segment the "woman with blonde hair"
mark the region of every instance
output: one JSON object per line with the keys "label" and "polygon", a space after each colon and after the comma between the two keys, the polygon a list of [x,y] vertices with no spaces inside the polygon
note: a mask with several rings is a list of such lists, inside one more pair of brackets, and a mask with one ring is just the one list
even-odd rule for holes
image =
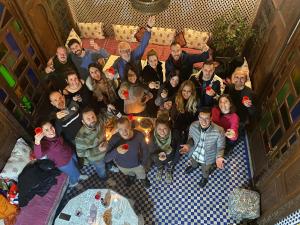
{"label": "woman with blonde hair", "polygon": [[194,85],[192,81],[188,80],[186,80],[181,84],[175,97],[175,102],[172,107],[171,112],[171,117],[173,125],[175,132],[178,132],[180,137],[182,138],[181,143],[185,143],[187,139],[188,132],[189,126],[193,121],[197,120],[197,113],[199,102],[196,94],[196,90]]}

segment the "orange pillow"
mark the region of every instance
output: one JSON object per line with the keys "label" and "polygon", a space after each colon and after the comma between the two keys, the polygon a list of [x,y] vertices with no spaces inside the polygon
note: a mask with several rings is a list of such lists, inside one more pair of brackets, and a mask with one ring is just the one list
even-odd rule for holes
{"label": "orange pillow", "polygon": [[146,28],[142,27],[140,27],[140,28],[136,33],[134,36],[138,42],[140,42],[146,30]]}
{"label": "orange pillow", "polygon": [[178,33],[175,37],[175,42],[177,43],[182,47],[184,47],[186,44],[186,40],[185,40],[183,32]]}
{"label": "orange pillow", "polygon": [[14,205],[10,204],[8,200],[2,195],[0,193],[0,219],[4,219],[8,218],[13,215],[17,213],[17,207]]}

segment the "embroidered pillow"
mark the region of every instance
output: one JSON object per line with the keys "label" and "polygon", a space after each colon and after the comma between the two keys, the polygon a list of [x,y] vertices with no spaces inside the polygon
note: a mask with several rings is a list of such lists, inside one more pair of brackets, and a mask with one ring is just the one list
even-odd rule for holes
{"label": "embroidered pillow", "polygon": [[119,41],[134,42],[136,42],[135,34],[136,34],[139,28],[138,26],[122,25],[117,25],[113,24],[113,28],[115,36],[115,39]]}
{"label": "embroidered pillow", "polygon": [[208,32],[204,32],[192,30],[193,29],[184,28],[184,37],[186,41],[186,47],[191,48],[202,50],[202,48],[206,45],[208,40],[209,40],[211,34]]}
{"label": "embroidered pillow", "polygon": [[103,29],[103,23],[101,22],[95,22],[93,23],[78,23],[78,26],[81,33],[81,37],[84,38],[90,38],[105,39]]}
{"label": "embroidered pillow", "polygon": [[5,178],[9,178],[17,181],[19,175],[30,160],[30,155],[31,149],[25,141],[21,138],[19,139],[18,139],[12,151],[11,155],[1,173],[0,172],[0,177]]}
{"label": "embroidered pillow", "polygon": [[81,39],[80,38],[73,28],[72,28],[66,41],[65,45],[68,49],[68,44],[71,39],[75,39],[79,41],[81,44]]}
{"label": "embroidered pillow", "polygon": [[151,33],[152,31],[151,36],[150,43],[154,44],[163,45],[171,45],[171,44],[174,40],[176,34],[176,30],[174,29],[167,28],[153,27]]}

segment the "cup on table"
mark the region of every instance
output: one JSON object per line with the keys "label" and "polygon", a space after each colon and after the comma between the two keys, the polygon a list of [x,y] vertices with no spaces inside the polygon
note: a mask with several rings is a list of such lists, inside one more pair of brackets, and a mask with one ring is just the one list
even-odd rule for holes
{"label": "cup on table", "polygon": [[100,200],[101,198],[101,192],[97,192],[95,196],[96,201],[97,200]]}

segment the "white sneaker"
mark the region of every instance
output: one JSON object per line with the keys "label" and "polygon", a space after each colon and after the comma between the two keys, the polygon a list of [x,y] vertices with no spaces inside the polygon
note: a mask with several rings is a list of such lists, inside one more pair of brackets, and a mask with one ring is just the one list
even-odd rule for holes
{"label": "white sneaker", "polygon": [[115,166],[112,166],[110,169],[111,172],[116,173],[120,172],[119,168]]}
{"label": "white sneaker", "polygon": [[73,184],[69,184],[69,187],[72,188],[78,185],[78,182],[77,182]]}
{"label": "white sneaker", "polygon": [[88,179],[90,177],[87,175],[82,174],[79,176],[79,180],[83,180],[83,181]]}

